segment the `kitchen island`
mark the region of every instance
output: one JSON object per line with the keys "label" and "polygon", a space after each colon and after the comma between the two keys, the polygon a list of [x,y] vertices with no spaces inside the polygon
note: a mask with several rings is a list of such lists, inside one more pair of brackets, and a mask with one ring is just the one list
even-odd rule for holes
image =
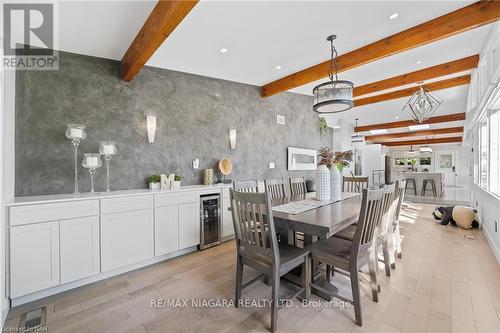
{"label": "kitchen island", "polygon": [[[396,179],[413,179],[415,180],[417,196],[421,195],[422,188],[424,179],[433,179],[436,185],[437,197],[441,197],[443,193],[443,177],[442,173],[432,172],[419,172],[407,171],[403,171],[396,174]],[[427,190],[425,196],[432,197],[432,190]],[[414,195],[414,191],[410,189],[405,193],[408,195]],[[427,189],[431,189],[431,185],[427,185]]]}

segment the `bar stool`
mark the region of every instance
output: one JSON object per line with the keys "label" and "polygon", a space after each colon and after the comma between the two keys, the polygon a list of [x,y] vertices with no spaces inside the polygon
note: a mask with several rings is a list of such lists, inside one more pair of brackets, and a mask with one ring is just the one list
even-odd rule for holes
{"label": "bar stool", "polygon": [[[424,179],[423,182],[422,187],[421,196],[425,196],[427,190],[428,190],[432,190],[433,196],[437,198],[437,194],[435,180],[433,179]],[[427,187],[428,184],[432,185],[431,186],[431,188],[429,189]]]}
{"label": "bar stool", "polygon": [[416,184],[415,179],[411,178],[406,178],[406,184],[405,195],[408,190],[412,190],[413,191],[415,196],[417,196]]}

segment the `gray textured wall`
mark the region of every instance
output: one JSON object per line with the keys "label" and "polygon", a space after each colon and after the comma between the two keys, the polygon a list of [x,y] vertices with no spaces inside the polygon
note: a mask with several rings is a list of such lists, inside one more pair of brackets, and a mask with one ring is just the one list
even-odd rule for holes
{"label": "gray textured wall", "polygon": [[[111,161],[111,179],[112,189],[146,188],[144,177],[157,173],[178,173],[184,177],[183,184],[201,184],[203,168],[215,168],[219,159],[228,158],[233,161],[233,180],[254,179],[294,175],[302,175],[313,179],[313,172],[296,171],[288,172],[286,168],[286,147],[291,146],[309,148],[332,144],[331,132],[326,138],[320,138],[318,117],[312,110],[312,97],[289,93],[284,93],[268,98],[261,98],[258,87],[189,74],[147,67],[129,84],[119,79],[119,62],[110,60],[60,52],[60,71],[22,71],[17,73],[16,86],[16,196],[67,193],[73,192],[73,172],[72,145],[65,135],[66,123],[81,123],[87,126],[87,139],[81,144],[79,164],[81,164],[81,152],[97,152],[101,140],[117,141],[118,155]],[[148,144],[145,119],[148,114],[158,116],[155,144]],[[80,191],[90,191],[90,178],[88,172],[80,165]],[[97,170],[96,191],[105,189],[105,168]],[[237,150],[230,150],[228,128],[237,128]],[[190,161],[195,158],[200,159],[200,170],[192,170]],[[286,125],[276,125],[276,114],[285,115]],[[269,169],[268,164],[271,160],[276,163],[276,169]]]}

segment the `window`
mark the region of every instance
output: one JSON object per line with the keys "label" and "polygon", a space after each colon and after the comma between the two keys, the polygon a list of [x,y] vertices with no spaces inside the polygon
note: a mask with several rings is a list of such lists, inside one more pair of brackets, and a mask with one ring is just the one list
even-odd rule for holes
{"label": "window", "polygon": [[404,166],[405,164],[405,158],[395,158],[395,165],[400,166]]}
{"label": "window", "polygon": [[420,165],[431,165],[431,157],[421,157],[419,163],[420,161]]}
{"label": "window", "polygon": [[489,141],[489,183],[489,191],[498,195],[500,195],[500,110],[495,110],[490,114],[489,121],[489,134],[490,132]]}
{"label": "window", "polygon": [[451,169],[453,166],[453,155],[451,154],[441,154],[439,158],[439,168],[442,169]]}
{"label": "window", "polygon": [[407,164],[408,166],[412,166],[416,164],[416,158],[407,158]]}
{"label": "window", "polygon": [[489,142],[488,123],[486,118],[485,120],[481,121],[479,125],[479,184],[482,188],[487,189],[488,183],[488,140]]}

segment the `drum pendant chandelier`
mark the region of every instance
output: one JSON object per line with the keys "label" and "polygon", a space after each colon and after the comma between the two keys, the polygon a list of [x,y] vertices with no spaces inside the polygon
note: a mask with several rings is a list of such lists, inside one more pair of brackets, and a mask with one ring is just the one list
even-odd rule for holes
{"label": "drum pendant chandelier", "polygon": [[352,82],[344,80],[338,80],[337,71],[338,73],[337,62],[337,52],[334,46],[334,40],[336,39],[336,35],[332,35],[327,38],[331,45],[331,59],[329,75],[330,81],[319,84],[313,89],[314,101],[313,111],[322,114],[337,113],[349,110],[354,107],[353,98],[353,89],[354,85]]}

